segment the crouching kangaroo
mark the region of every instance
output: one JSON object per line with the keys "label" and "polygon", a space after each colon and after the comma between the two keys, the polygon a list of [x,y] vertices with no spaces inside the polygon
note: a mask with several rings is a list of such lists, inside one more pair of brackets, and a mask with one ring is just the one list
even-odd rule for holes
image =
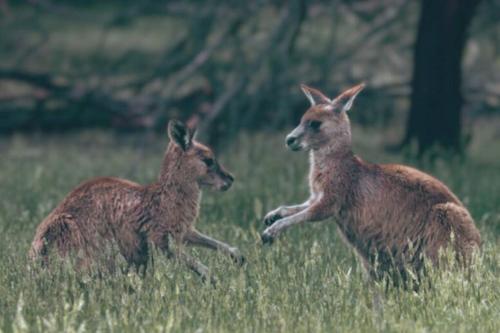
{"label": "crouching kangaroo", "polygon": [[[87,263],[98,255],[105,244],[114,240],[127,263],[145,271],[148,260],[148,243],[154,244],[164,253],[170,257],[176,257],[205,279],[208,277],[208,268],[181,250],[183,244],[196,245],[220,251],[229,256],[240,265],[245,260],[237,249],[198,232],[194,227],[198,215],[202,188],[206,187],[223,191],[228,190],[233,181],[233,176],[218,163],[210,149],[193,139],[193,133],[182,122],[170,121],[168,125],[169,144],[166,151],[158,181],[144,186],[126,180],[115,178],[99,178],[85,182],[71,192],[38,227],[30,252],[30,257],[34,259],[38,258],[47,263],[49,248],[53,245],[61,256],[65,256],[71,251],[79,252]],[[179,245],[177,251],[172,251],[169,245],[169,237]]]}
{"label": "crouching kangaroo", "polygon": [[371,277],[378,278],[393,268],[399,268],[399,273],[404,273],[404,267],[420,270],[422,265],[422,255],[428,257],[432,263],[437,263],[440,248],[450,246],[456,253],[458,259],[466,259],[480,243],[480,235],[468,211],[455,195],[441,182],[427,174],[403,165],[381,165],[368,163],[353,154],[351,146],[351,130],[347,112],[364,85],[360,83],[331,100],[318,90],[302,85],[302,90],[312,104],[303,116],[299,125],[286,138],[286,145],[293,151],[306,150],[310,152],[310,172],[309,176],[310,198],[302,204],[277,208],[265,215],[264,222],[267,226],[262,235],[263,243],[271,243],[278,235],[291,226],[334,218],[341,236],[360,256]]}

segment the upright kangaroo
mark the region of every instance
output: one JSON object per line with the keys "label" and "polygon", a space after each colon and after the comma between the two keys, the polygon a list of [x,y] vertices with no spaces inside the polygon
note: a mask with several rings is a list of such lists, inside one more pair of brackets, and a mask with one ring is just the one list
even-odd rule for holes
{"label": "upright kangaroo", "polygon": [[237,249],[200,233],[193,226],[198,215],[201,196],[201,188],[206,187],[224,191],[232,185],[233,177],[217,161],[209,148],[193,140],[193,134],[182,122],[170,121],[168,125],[169,144],[166,151],[158,181],[144,186],[126,180],[115,178],[99,178],[85,182],[71,192],[38,227],[30,252],[32,259],[41,258],[46,264],[49,247],[54,244],[60,255],[65,256],[71,251],[79,252],[87,263],[102,251],[105,244],[114,240],[123,256],[129,264],[145,270],[148,259],[148,243],[152,243],[170,257],[176,257],[205,279],[208,275],[208,268],[181,250],[182,246],[178,246],[178,251],[172,251],[169,246],[169,236],[180,245],[184,244],[197,245],[220,251],[229,256],[238,263],[243,263],[244,259]]}
{"label": "upright kangaroo", "polygon": [[[331,100],[318,90],[302,85],[302,89],[312,105],[304,114],[299,125],[286,138],[286,145],[293,151],[305,150],[310,151],[310,172],[309,176],[310,198],[302,204],[277,208],[265,215],[264,222],[267,226],[262,235],[263,243],[271,243],[281,232],[294,225],[334,218],[343,239],[352,246],[361,258],[365,267],[372,277],[377,278],[392,267],[403,273],[406,266],[419,270],[422,265],[422,254],[437,264],[440,248],[451,245],[460,260],[468,258],[473,248],[480,246],[480,235],[469,213],[460,201],[444,184],[427,174],[403,165],[381,165],[368,163],[353,154],[351,144],[351,130],[347,112],[364,85],[360,84],[349,89]],[[449,244],[454,233],[453,243]]]}

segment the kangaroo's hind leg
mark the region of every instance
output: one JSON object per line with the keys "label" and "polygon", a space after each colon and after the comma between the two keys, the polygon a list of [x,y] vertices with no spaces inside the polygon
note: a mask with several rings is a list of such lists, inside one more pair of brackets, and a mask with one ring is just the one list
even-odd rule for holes
{"label": "kangaroo's hind leg", "polygon": [[127,262],[128,266],[126,270],[127,272],[131,266],[135,266],[136,272],[143,276],[145,275],[147,267],[149,256],[149,250],[147,238],[145,234],[131,230],[121,230],[119,234],[116,237],[116,241],[118,245],[120,252],[124,258]]}

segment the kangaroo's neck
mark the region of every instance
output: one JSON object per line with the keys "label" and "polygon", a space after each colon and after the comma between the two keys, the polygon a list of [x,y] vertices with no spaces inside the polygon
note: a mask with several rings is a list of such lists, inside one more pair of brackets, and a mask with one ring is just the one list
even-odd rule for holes
{"label": "kangaroo's neck", "polygon": [[310,151],[310,163],[309,184],[312,195],[317,194],[328,194],[327,200],[335,201],[335,206],[332,212],[338,213],[340,208],[345,205],[346,200],[355,189],[356,178],[359,173],[360,160],[356,157],[350,149],[322,149]]}
{"label": "kangaroo's neck", "polygon": [[146,200],[150,200],[150,205],[156,222],[162,224],[190,225],[195,222],[199,212],[201,197],[201,190],[196,180],[188,166],[181,150],[169,145],[165,154],[158,180],[148,187],[148,195]]}
{"label": "kangaroo's neck", "polygon": [[181,149],[171,144],[168,147],[164,157],[157,184],[158,189],[160,190],[178,193],[185,199],[190,196],[197,200],[201,194],[201,190],[197,182],[197,180],[192,174],[186,164],[186,160]]}
{"label": "kangaroo's neck", "polygon": [[335,143],[310,152],[311,164],[313,168],[323,169],[326,168],[330,169],[343,164],[347,161],[352,160],[354,157],[351,147],[350,142],[348,143],[342,143],[344,144]]}

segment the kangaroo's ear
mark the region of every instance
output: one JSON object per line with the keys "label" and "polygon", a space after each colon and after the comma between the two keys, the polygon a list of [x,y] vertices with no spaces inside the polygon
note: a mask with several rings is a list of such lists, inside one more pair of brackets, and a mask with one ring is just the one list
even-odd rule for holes
{"label": "kangaroo's ear", "polygon": [[357,96],[363,89],[366,85],[363,83],[361,83],[343,92],[332,101],[331,103],[335,108],[336,109],[342,111],[347,111],[351,109],[354,100]]}
{"label": "kangaroo's ear", "polygon": [[185,124],[177,120],[171,120],[168,124],[168,134],[169,138],[185,151],[189,149],[192,143],[193,134]]}
{"label": "kangaroo's ear", "polygon": [[321,92],[319,90],[309,87],[305,84],[301,84],[301,89],[310,102],[312,107],[313,106],[317,104],[330,104],[332,101]]}
{"label": "kangaroo's ear", "polygon": [[198,129],[196,127],[192,128],[191,128],[188,126],[189,131],[190,135],[190,140],[191,142],[197,138],[198,133]]}

